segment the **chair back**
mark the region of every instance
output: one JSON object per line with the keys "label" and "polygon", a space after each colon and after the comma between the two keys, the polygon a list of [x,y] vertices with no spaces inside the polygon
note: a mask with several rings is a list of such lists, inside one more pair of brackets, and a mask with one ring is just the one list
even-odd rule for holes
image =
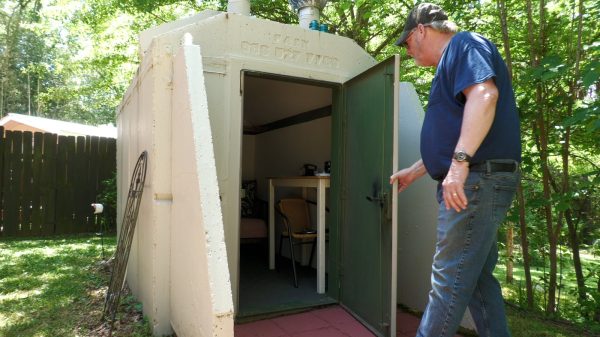
{"label": "chair back", "polygon": [[292,233],[305,231],[311,227],[309,211],[308,207],[308,203],[303,199],[296,198],[294,199],[281,199],[279,203],[279,209],[281,213],[284,217],[284,221],[288,228],[286,229]]}

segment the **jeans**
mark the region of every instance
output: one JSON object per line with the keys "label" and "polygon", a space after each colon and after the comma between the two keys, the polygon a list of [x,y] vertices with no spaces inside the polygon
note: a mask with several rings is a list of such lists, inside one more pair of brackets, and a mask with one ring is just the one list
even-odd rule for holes
{"label": "jeans", "polygon": [[429,294],[429,301],[423,316],[416,337],[451,337],[456,333],[465,311],[468,306],[475,322],[477,331],[480,337],[500,337],[511,336],[507,325],[501,288],[493,273],[498,258],[497,237],[497,229],[504,219],[514,197],[520,174],[516,172],[470,172],[465,183],[465,192],[468,199],[468,208],[458,213],[453,209],[447,210],[443,201],[441,182],[438,186],[439,211],[436,250],[433,260],[431,277],[432,289]]}

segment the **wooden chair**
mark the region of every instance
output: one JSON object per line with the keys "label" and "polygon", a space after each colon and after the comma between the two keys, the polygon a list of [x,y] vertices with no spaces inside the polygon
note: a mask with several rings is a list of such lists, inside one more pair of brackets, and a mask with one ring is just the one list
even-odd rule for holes
{"label": "wooden chair", "polygon": [[281,199],[278,204],[278,210],[283,219],[283,228],[280,236],[279,249],[279,256],[281,257],[283,239],[287,237],[289,242],[290,252],[292,263],[294,279],[294,286],[298,288],[298,281],[295,262],[294,247],[298,245],[312,244],[309,266],[312,265],[312,261],[315,249],[317,237],[317,231],[311,227],[308,203],[305,199]]}

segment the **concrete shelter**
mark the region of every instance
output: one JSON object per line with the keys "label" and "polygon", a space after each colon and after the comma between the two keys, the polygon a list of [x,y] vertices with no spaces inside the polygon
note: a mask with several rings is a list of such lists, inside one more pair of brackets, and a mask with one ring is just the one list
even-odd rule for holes
{"label": "concrete shelter", "polygon": [[[326,257],[327,296],[342,305],[379,336],[395,336],[395,313],[397,302],[422,311],[427,301],[431,257],[434,252],[436,207],[433,182],[423,179],[401,195],[387,182],[392,171],[418,160],[418,139],[423,112],[412,84],[399,82],[400,65],[398,55],[380,64],[349,38],[233,13],[206,11],[195,16],[146,31],[140,37],[141,64],[118,110],[118,219],[122,218],[130,176],[140,152],[148,150],[148,173],[127,272],[127,282],[136,297],[143,303],[144,312],[151,320],[155,336],[175,332],[180,336],[233,336],[233,324],[239,306],[240,188],[243,180],[257,180],[259,196],[268,201],[268,178],[279,176],[296,176],[304,163],[316,163],[322,169],[322,162],[332,160],[331,187],[325,199],[331,212],[327,216],[329,242],[320,241],[317,249]],[[275,194],[275,199],[294,192],[286,189]]]}

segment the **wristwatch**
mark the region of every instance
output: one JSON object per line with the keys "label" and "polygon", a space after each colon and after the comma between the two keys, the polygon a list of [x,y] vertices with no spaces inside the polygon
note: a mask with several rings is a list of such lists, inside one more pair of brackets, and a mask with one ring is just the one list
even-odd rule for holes
{"label": "wristwatch", "polygon": [[454,152],[453,159],[454,159],[459,162],[470,162],[472,158],[471,156],[470,156],[465,152],[461,150],[459,151]]}

